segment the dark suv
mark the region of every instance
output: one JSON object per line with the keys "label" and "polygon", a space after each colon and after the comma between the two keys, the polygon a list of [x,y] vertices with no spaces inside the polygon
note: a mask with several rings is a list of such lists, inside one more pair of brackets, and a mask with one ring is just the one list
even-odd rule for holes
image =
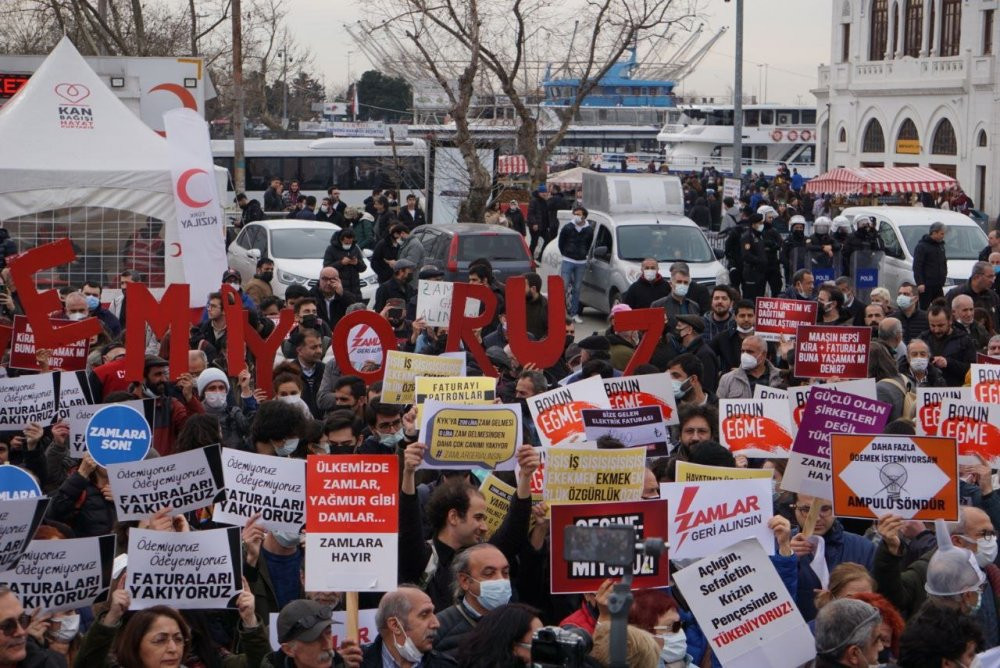
{"label": "dark suv", "polygon": [[467,282],[469,264],[475,259],[486,258],[491,262],[495,279],[499,284],[504,284],[507,277],[520,275],[536,270],[536,265],[530,254],[524,237],[516,231],[502,226],[470,223],[440,225],[422,225],[414,229],[413,235],[420,240],[425,250],[424,263],[436,265],[445,272],[444,281]]}

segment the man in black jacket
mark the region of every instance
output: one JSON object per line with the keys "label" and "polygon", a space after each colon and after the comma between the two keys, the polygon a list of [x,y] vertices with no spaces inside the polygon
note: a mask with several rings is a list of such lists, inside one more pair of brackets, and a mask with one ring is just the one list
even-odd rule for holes
{"label": "man in black jacket", "polygon": [[245,193],[239,193],[234,200],[242,211],[239,227],[243,227],[246,223],[267,219],[262,209],[259,201],[255,199],[248,199]]}
{"label": "man in black jacket", "polygon": [[341,282],[345,291],[357,295],[361,294],[360,276],[367,268],[362,251],[355,242],[355,234],[352,229],[348,228],[332,235],[328,248],[324,255],[323,263],[325,267],[333,267],[337,268]]}
{"label": "man in black jacket", "polygon": [[766,288],[767,254],[765,243],[763,238],[764,228],[763,217],[759,214],[754,214],[750,219],[750,228],[743,236],[740,241],[742,266],[742,293],[744,298],[752,300],[759,296],[763,296]]}
{"label": "man in black jacket", "polygon": [[944,241],[946,230],[944,223],[936,222],[930,226],[929,233],[921,238],[914,250],[913,257],[913,271],[915,280],[920,297],[920,305],[921,309],[927,309],[931,301],[938,297],[943,296],[943,287],[946,281],[948,272],[946,251]]}
{"label": "man in black jacket", "polygon": [[374,642],[364,648],[362,668],[384,668],[388,666],[419,666],[423,668],[448,668],[458,665],[453,658],[432,649],[440,624],[434,612],[434,607],[428,596],[415,586],[404,584],[394,591],[388,593],[381,599],[376,616],[376,626],[379,634]]}
{"label": "man in black jacket", "polygon": [[331,267],[325,267],[321,270],[318,284],[310,289],[309,296],[316,300],[319,318],[326,323],[332,330],[344,315],[348,306],[361,300],[360,296],[345,290],[340,280],[338,269]]}
{"label": "man in black jacket", "polygon": [[416,270],[414,263],[406,259],[399,259],[394,264],[392,278],[382,283],[376,291],[375,300],[373,307],[375,312],[381,312],[389,299],[396,298],[402,299],[404,303],[408,303],[416,294],[416,288],[413,284],[412,277]]}
{"label": "man in black jacket", "polygon": [[399,211],[398,217],[401,223],[407,226],[410,231],[419,226],[426,224],[426,218],[424,212],[419,206],[415,194],[411,193],[406,196],[406,206]]}
{"label": "man in black jacket", "polygon": [[459,590],[456,603],[437,614],[440,624],[434,646],[435,650],[454,656],[458,650],[464,635],[473,629],[484,615],[500,606],[508,603],[511,596],[511,587],[508,561],[501,551],[487,542],[469,547],[457,554],[452,565],[452,570],[456,573]]}
{"label": "man in black jacket", "polygon": [[558,240],[558,248],[563,258],[561,272],[568,298],[567,300],[568,314],[573,318],[575,323],[580,324],[584,321],[580,317],[582,308],[580,301],[580,289],[588,255],[593,239],[594,230],[587,220],[588,211],[583,207],[578,207],[573,210],[573,219],[570,224],[565,225],[559,233]]}
{"label": "man in black jacket", "polygon": [[277,178],[273,178],[268,189],[264,192],[264,210],[267,212],[280,212],[285,210],[283,199],[283,185],[281,179]]}
{"label": "man in black jacket", "polygon": [[549,194],[544,183],[533,194],[529,206],[527,225],[532,237],[529,248],[532,257],[536,256],[535,250],[540,244],[543,249],[548,239],[548,223],[547,202]]}
{"label": "man in black jacket", "polygon": [[519,204],[518,200],[511,200],[505,214],[511,228],[518,232],[523,236],[526,236],[525,219]]}
{"label": "man in black jacket", "polygon": [[409,232],[404,224],[398,223],[390,227],[389,236],[376,243],[371,256],[371,265],[377,276],[380,284],[391,279],[393,272],[393,266],[398,258],[399,251]]}
{"label": "man in black jacket", "polygon": [[921,339],[926,342],[930,349],[931,359],[930,363],[941,371],[948,387],[959,387],[963,385],[971,364],[975,362],[976,356],[975,345],[966,331],[955,326],[952,311],[947,305],[933,304],[928,312],[929,329],[921,335]]}
{"label": "man in black jacket", "polygon": [[903,335],[902,340],[907,345],[914,339],[919,337],[928,327],[927,311],[919,308],[917,288],[914,284],[907,281],[900,284],[897,294],[896,303],[898,309],[894,315],[901,322]]}
{"label": "man in black jacket", "polygon": [[641,264],[641,275],[626,291],[622,296],[621,301],[633,309],[648,308],[652,303],[669,295],[671,291],[670,283],[658,273],[659,263],[655,258],[645,258]]}

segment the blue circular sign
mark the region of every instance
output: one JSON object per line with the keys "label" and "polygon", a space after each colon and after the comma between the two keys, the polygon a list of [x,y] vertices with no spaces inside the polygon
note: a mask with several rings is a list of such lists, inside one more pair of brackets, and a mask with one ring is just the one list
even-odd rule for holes
{"label": "blue circular sign", "polygon": [[152,441],[152,431],[144,415],[130,406],[112,404],[100,409],[93,415],[88,424],[86,434],[87,449],[95,461],[102,466],[142,460],[148,452]]}
{"label": "blue circular sign", "polygon": [[6,464],[0,466],[0,500],[11,500],[31,498],[42,496],[41,488],[33,476],[17,466]]}

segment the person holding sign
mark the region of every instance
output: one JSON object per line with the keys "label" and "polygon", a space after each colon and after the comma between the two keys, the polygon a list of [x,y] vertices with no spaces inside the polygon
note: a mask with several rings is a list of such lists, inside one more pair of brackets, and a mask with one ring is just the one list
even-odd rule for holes
{"label": "person holding sign", "polygon": [[41,647],[29,633],[29,629],[32,625],[32,616],[26,613],[16,594],[8,586],[0,585],[0,666],[28,666],[44,668],[52,668],[65,665],[65,659],[61,659],[55,652]]}
{"label": "person holding sign", "polygon": [[116,525],[116,510],[106,468],[99,466],[88,452],[80,462],[79,466],[75,472],[68,476],[52,497],[47,513],[48,517],[69,524],[76,537],[96,536],[114,533]]}

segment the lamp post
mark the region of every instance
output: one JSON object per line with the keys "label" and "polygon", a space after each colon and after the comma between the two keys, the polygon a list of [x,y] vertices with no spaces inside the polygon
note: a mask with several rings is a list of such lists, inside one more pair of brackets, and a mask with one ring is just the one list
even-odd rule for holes
{"label": "lamp post", "polygon": [[283,129],[287,130],[288,128],[289,122],[287,110],[288,104],[288,94],[287,73],[288,63],[293,62],[287,51],[278,51],[278,55],[283,61],[283,102],[282,125]]}

